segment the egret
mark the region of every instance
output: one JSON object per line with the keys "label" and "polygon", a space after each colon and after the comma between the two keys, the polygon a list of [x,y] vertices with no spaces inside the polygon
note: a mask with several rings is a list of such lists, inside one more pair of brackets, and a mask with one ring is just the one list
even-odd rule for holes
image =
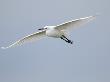
{"label": "egret", "polygon": [[48,36],[48,37],[59,38],[63,40],[68,43],[73,44],[73,41],[67,38],[66,33],[67,30],[70,30],[85,24],[94,19],[95,18],[97,17],[95,16],[89,16],[87,17],[81,18],[69,21],[55,26],[46,26],[42,28],[39,28],[37,32],[34,33],[24,37],[17,41],[7,47],[2,47],[0,48],[5,49],[13,47],[17,45],[21,45],[25,43],[35,41],[41,38]]}

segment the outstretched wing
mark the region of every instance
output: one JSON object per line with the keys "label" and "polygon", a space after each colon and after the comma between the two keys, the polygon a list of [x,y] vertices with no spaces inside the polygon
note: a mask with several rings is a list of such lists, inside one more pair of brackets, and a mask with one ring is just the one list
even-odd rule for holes
{"label": "outstretched wing", "polygon": [[86,17],[78,19],[77,19],[70,21],[66,22],[56,26],[55,28],[59,30],[64,30],[73,28],[78,27],[82,25],[87,23],[95,18],[97,16],[88,16],[90,17]]}
{"label": "outstretched wing", "polygon": [[7,47],[2,47],[0,48],[5,49],[19,45],[21,45],[25,43],[32,42],[41,38],[45,36],[45,30],[41,31],[39,31],[35,33],[29,35],[17,41],[11,45]]}

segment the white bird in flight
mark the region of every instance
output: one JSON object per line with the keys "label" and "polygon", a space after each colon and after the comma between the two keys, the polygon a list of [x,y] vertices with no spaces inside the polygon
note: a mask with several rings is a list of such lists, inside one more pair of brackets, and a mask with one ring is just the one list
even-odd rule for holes
{"label": "white bird in flight", "polygon": [[59,38],[63,40],[68,43],[73,44],[73,41],[69,40],[66,36],[65,30],[66,31],[70,29],[75,29],[73,28],[78,27],[87,23],[97,17],[95,16],[88,16],[90,17],[86,17],[73,20],[67,22],[54,26],[46,26],[42,28],[38,29],[39,31],[34,33],[22,38],[23,39],[21,39],[17,41],[11,45],[7,47],[2,47],[0,48],[5,49],[10,48],[15,46],[24,44],[25,43],[35,41],[46,36],[55,38]]}

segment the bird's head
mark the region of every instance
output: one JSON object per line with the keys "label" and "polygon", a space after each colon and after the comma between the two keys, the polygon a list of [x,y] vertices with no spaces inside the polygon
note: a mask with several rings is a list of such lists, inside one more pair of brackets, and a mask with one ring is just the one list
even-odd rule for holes
{"label": "bird's head", "polygon": [[40,30],[46,30],[54,28],[56,26],[46,26],[42,28],[37,29]]}

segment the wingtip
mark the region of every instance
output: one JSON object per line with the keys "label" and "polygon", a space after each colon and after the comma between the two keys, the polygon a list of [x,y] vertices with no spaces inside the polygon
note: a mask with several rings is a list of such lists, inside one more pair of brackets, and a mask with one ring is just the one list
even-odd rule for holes
{"label": "wingtip", "polygon": [[91,17],[93,17],[97,18],[95,17],[100,16],[100,13],[97,13]]}
{"label": "wingtip", "polygon": [[1,47],[1,49],[7,49],[5,47]]}
{"label": "wingtip", "polygon": [[96,15],[92,15],[88,17],[85,17],[92,20],[97,18],[96,17],[100,15],[99,13],[94,14]]}

